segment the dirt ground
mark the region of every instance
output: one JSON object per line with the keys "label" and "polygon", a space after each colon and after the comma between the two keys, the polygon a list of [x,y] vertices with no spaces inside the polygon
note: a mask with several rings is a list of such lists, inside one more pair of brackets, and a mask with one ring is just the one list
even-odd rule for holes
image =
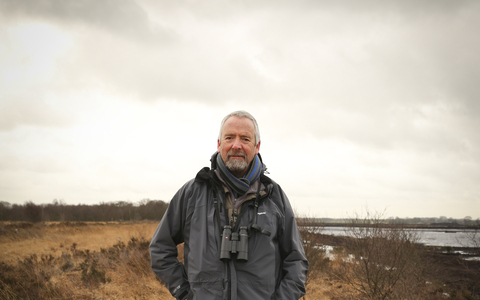
{"label": "dirt ground", "polygon": [[471,252],[471,249],[458,247],[454,248],[434,247],[428,247],[430,251],[433,263],[437,265],[439,269],[439,275],[444,283],[452,287],[456,290],[460,290],[465,289],[473,292],[476,297],[480,298],[480,260],[467,260],[473,256],[470,254],[459,254],[458,251],[465,252]]}

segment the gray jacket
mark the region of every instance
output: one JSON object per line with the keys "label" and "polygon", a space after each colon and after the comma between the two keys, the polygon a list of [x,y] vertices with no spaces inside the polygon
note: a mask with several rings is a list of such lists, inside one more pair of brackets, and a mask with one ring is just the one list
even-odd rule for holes
{"label": "gray jacket", "polygon": [[[264,188],[263,196],[244,202],[236,226],[232,231],[237,231],[240,226],[248,226],[248,261],[237,261],[235,255],[228,261],[220,261],[220,254],[223,226],[228,224],[225,206],[225,193],[219,180],[210,168],[204,168],[198,173],[196,178],[186,183],[174,196],[151,241],[150,248],[152,269],[166,286],[174,297],[181,300],[187,299],[206,300],[293,300],[298,299],[305,294],[305,282],[308,265],[292,209],[286,196],[278,184],[262,174],[260,179]],[[184,265],[177,260],[177,245],[184,242]],[[262,228],[263,232],[254,228]]]}

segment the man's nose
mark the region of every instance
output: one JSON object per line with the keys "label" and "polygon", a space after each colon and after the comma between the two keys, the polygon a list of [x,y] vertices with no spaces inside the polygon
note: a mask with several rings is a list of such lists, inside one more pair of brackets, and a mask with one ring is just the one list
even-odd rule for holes
{"label": "man's nose", "polygon": [[241,144],[241,142],[239,138],[236,138],[234,141],[234,142],[232,146],[233,149],[242,149]]}

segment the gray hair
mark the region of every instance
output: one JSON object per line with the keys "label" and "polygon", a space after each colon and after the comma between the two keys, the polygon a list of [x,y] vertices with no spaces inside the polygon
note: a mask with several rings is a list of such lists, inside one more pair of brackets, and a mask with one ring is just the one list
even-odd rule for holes
{"label": "gray hair", "polygon": [[255,119],[251,114],[245,111],[241,110],[237,111],[235,111],[225,116],[221,123],[219,135],[218,139],[220,140],[224,124],[230,117],[235,116],[240,118],[244,118],[245,117],[249,119],[253,122],[255,131],[255,146],[256,144],[257,146],[260,141],[260,136],[259,127],[256,120]]}

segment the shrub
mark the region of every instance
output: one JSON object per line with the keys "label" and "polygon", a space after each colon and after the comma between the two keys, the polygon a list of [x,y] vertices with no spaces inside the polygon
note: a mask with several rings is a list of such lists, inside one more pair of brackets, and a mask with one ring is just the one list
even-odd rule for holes
{"label": "shrub", "polygon": [[343,280],[361,295],[368,299],[407,299],[416,293],[420,293],[424,289],[425,281],[424,274],[425,266],[422,262],[422,253],[417,245],[418,237],[415,231],[408,230],[400,225],[390,226],[384,222],[383,214],[370,214],[368,211],[366,217],[360,217],[350,220],[350,225],[346,230],[347,235],[351,237],[347,246],[347,253],[339,260],[340,268],[336,275]]}
{"label": "shrub", "polygon": [[60,299],[69,297],[68,291],[62,291],[49,282],[55,270],[49,266],[54,262],[49,256],[43,257],[40,262],[35,254],[26,258],[22,261],[18,261],[18,266],[11,266],[1,262],[0,265],[0,299],[51,299],[55,298]]}
{"label": "shrub", "polygon": [[102,283],[106,283],[107,279],[105,275],[106,271],[98,267],[98,260],[93,257],[87,257],[84,262],[83,261],[80,265],[82,272],[81,280],[89,286],[97,286]]}

